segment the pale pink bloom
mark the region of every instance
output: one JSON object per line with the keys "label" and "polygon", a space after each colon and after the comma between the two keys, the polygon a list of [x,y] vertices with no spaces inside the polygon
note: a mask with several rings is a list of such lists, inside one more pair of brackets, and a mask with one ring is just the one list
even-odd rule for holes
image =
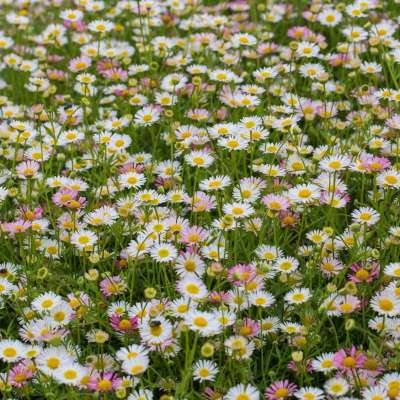
{"label": "pale pink bloom", "polygon": [[29,360],[23,360],[17,364],[11,369],[9,373],[8,380],[11,385],[15,387],[22,387],[27,384],[29,380],[33,377],[35,369],[34,364]]}
{"label": "pale pink bloom", "polygon": [[118,377],[115,372],[109,372],[99,373],[95,372],[95,373],[91,375],[90,380],[89,378],[88,388],[97,392],[109,392],[114,390],[118,388],[122,382],[121,378]]}
{"label": "pale pink bloom", "polygon": [[37,162],[28,160],[30,161],[21,162],[21,163],[17,165],[16,170],[18,176],[23,179],[32,178],[36,176],[38,171],[41,165]]}
{"label": "pale pink bloom", "polygon": [[91,66],[92,60],[88,57],[82,56],[84,57],[79,57],[72,59],[69,63],[69,67],[70,71],[75,72],[79,72],[87,69]]}
{"label": "pale pink bloom", "polygon": [[1,226],[3,230],[4,231],[12,235],[12,236],[18,233],[22,233],[26,231],[31,227],[32,223],[33,222],[27,221],[25,221],[21,219],[14,222],[3,223]]}
{"label": "pale pink bloom", "polygon": [[185,227],[182,231],[180,240],[182,243],[194,245],[192,244],[198,244],[202,242],[207,238],[208,232],[208,231],[198,226],[193,226],[189,227]]}
{"label": "pale pink bloom", "polygon": [[287,198],[281,195],[276,195],[271,193],[266,196],[262,197],[262,201],[267,208],[272,211],[285,211],[289,208],[290,204],[290,203]]}
{"label": "pale pink bloom", "polygon": [[354,346],[349,349],[341,349],[337,351],[334,355],[333,362],[336,368],[343,372],[351,374],[353,370],[362,368],[365,361],[366,357],[362,351],[358,350]]}
{"label": "pale pink bloom", "polygon": [[365,153],[360,156],[360,161],[361,165],[366,171],[371,172],[380,172],[385,169],[389,168],[391,165],[390,160],[384,157],[380,157],[372,155],[372,154]]}

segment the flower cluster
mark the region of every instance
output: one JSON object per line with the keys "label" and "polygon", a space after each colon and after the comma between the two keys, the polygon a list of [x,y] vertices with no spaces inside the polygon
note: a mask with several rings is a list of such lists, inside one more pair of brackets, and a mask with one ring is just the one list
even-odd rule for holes
{"label": "flower cluster", "polygon": [[237,0],[0,0],[0,398],[171,400],[175,399],[242,400],[313,400],[336,399],[394,400],[400,398],[400,160],[400,18],[398,0],[323,1]]}

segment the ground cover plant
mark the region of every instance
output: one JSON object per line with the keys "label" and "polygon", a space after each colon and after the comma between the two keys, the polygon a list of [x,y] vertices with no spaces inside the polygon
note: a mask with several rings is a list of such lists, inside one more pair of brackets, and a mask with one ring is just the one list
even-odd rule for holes
{"label": "ground cover plant", "polygon": [[400,398],[400,157],[400,3],[387,0],[326,1],[90,0],[0,0],[0,397],[6,399],[109,399],[307,400],[340,399],[392,400]]}

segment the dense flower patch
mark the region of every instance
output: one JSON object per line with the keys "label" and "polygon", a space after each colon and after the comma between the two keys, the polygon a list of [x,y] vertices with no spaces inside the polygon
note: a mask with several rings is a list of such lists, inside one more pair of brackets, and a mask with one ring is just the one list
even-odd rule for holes
{"label": "dense flower patch", "polygon": [[392,400],[400,398],[400,161],[400,5],[391,0],[319,1],[103,0],[0,0],[0,397],[6,399],[110,399],[307,400],[340,399]]}

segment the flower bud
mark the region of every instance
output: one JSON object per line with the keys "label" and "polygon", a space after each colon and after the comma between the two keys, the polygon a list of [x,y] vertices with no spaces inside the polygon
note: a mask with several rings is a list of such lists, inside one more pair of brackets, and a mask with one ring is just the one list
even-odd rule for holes
{"label": "flower bud", "polygon": [[99,273],[97,269],[89,269],[87,273],[84,274],[86,280],[87,279],[89,281],[96,281],[98,279],[99,275]]}
{"label": "flower bud", "polygon": [[151,299],[155,298],[156,294],[157,294],[157,290],[155,288],[149,287],[144,290],[144,294],[146,298],[147,299]]}
{"label": "flower bud", "polygon": [[121,387],[117,389],[115,393],[116,393],[116,397],[119,399],[124,399],[126,396],[127,395],[126,390],[124,387]]}
{"label": "flower bud", "polygon": [[354,319],[348,319],[345,323],[345,330],[348,331],[352,330],[355,326],[355,324],[356,324]]}
{"label": "flower bud", "polygon": [[201,348],[201,355],[204,357],[209,358],[213,356],[214,355],[214,351],[215,349],[213,344],[209,342],[205,342]]}
{"label": "flower bud", "polygon": [[48,276],[49,272],[47,268],[45,267],[41,267],[37,272],[37,278],[40,279],[44,279]]}
{"label": "flower bud", "polygon": [[336,285],[332,283],[328,283],[326,287],[326,288],[329,293],[333,293],[337,291],[337,289]]}
{"label": "flower bud", "polygon": [[296,352],[292,352],[291,356],[293,361],[297,362],[301,362],[303,359],[303,352],[301,351],[294,351]]}

